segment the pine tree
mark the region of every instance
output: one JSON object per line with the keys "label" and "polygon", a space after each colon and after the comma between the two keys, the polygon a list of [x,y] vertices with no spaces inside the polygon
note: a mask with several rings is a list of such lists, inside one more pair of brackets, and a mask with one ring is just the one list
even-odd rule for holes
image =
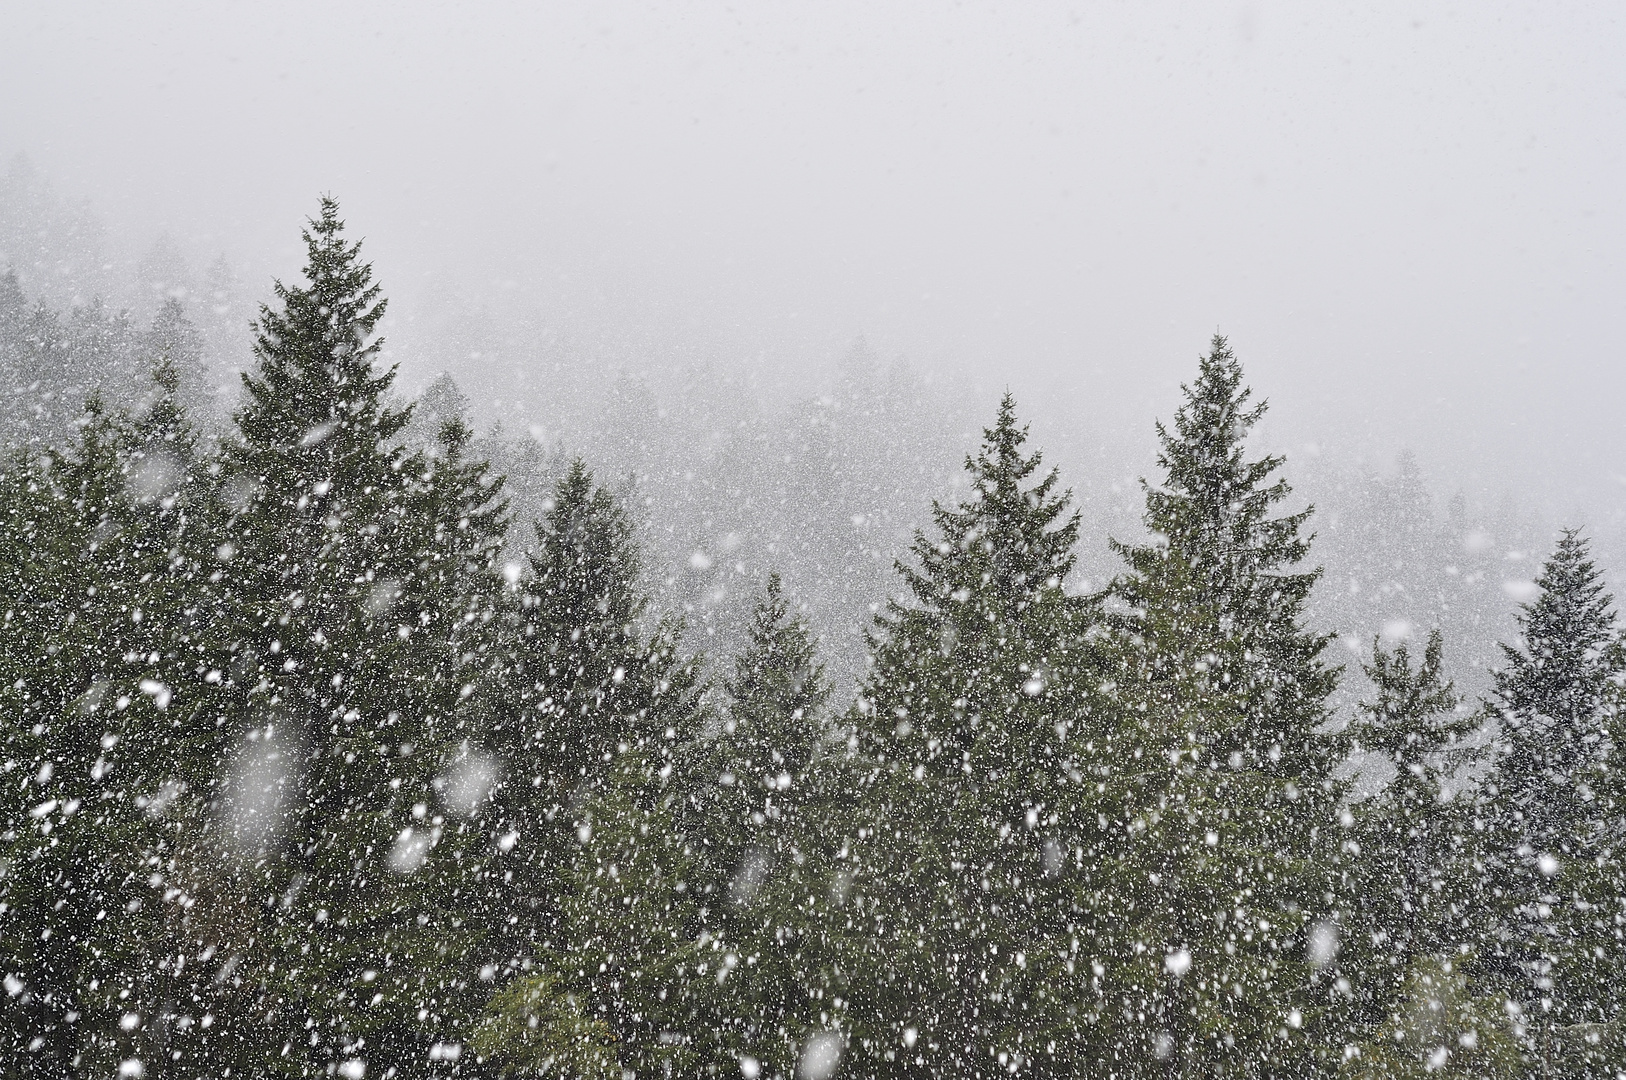
{"label": "pine tree", "polygon": [[1374,640],[1372,661],[1362,666],[1376,693],[1347,731],[1356,749],[1375,755],[1395,772],[1381,791],[1353,807],[1357,856],[1353,861],[1339,969],[1354,978],[1360,1023],[1385,1023],[1400,1007],[1405,980],[1415,977],[1414,964],[1455,961],[1460,969],[1472,970],[1457,957],[1457,946],[1473,939],[1480,899],[1472,887],[1477,878],[1472,803],[1449,790],[1450,775],[1472,756],[1461,741],[1478,727],[1479,718],[1461,708],[1459,696],[1442,674],[1442,636],[1437,629],[1429,634],[1420,663],[1415,665],[1405,643],[1388,652]]}
{"label": "pine tree", "polygon": [[[742,958],[708,930],[707,899],[695,886],[702,878],[699,855],[684,825],[681,787],[672,783],[662,746],[637,745],[616,754],[590,799],[576,810],[567,864],[560,874],[550,946],[493,1002],[499,1023],[514,993],[551,1003],[551,1010],[572,1021],[577,1014],[606,1035],[616,1066],[608,1075],[699,1075],[706,1066],[721,1064],[719,1016],[697,1008]],[[510,1040],[497,1060],[511,1059],[522,1046]],[[571,1048],[594,1058],[600,1043]]]}
{"label": "pine tree", "polygon": [[736,656],[719,732],[694,739],[679,752],[674,779],[679,812],[675,820],[695,848],[689,888],[702,900],[706,940],[731,966],[715,981],[695,981],[681,987],[722,1053],[748,1058],[770,1071],[793,1067],[798,1037],[817,1023],[816,972],[825,956],[817,946],[817,913],[807,911],[809,897],[827,892],[826,868],[832,849],[822,827],[829,815],[805,813],[828,794],[818,759],[828,754],[823,706],[831,693],[808,626],[793,611],[774,572],[752,614],[745,648]]}
{"label": "pine tree", "polygon": [[698,822],[706,861],[722,875],[724,888],[741,871],[753,891],[761,884],[760,871],[789,857],[796,829],[795,812],[809,791],[810,769],[825,726],[821,711],[831,693],[808,626],[792,613],[778,574],[772,573],[751,618],[746,646],[735,659],[733,677],[725,681],[726,703],[720,732],[687,748],[680,766],[698,801],[688,814]]}
{"label": "pine tree", "polygon": [[1216,336],[1169,429],[1159,423],[1161,485],[1146,485],[1145,523],[1155,540],[1147,545],[1114,544],[1129,566],[1111,590],[1121,608],[1117,711],[1124,721],[1116,783],[1122,801],[1111,825],[1123,835],[1114,880],[1146,884],[1116,898],[1120,951],[1102,961],[1107,1017],[1132,1018],[1111,1041],[1133,1047],[1148,1072],[1194,1075],[1225,1067],[1245,1072],[1290,1059],[1308,1046],[1300,1030],[1313,1020],[1312,1003],[1339,1009],[1342,1003],[1313,996],[1308,937],[1318,912],[1329,916],[1328,852],[1340,789],[1333,779],[1337,745],[1320,733],[1337,673],[1320,659],[1330,638],[1303,627],[1304,605],[1319,572],[1297,570],[1310,551],[1303,529],[1311,510],[1271,516],[1290,493],[1277,456],[1248,459],[1243,441],[1262,414],[1224,337]]}
{"label": "pine tree", "polygon": [[808,626],[792,613],[777,572],[769,575],[764,597],[753,612],[746,649],[736,658],[734,677],[724,684],[729,699],[728,720],[719,744],[741,791],[753,793],[745,815],[765,810],[759,792],[794,789],[794,779],[808,767],[821,731],[816,718],[831,693]]}
{"label": "pine tree", "polygon": [[556,941],[557,889],[572,849],[573,813],[582,809],[611,771],[615,756],[633,738],[633,723],[651,688],[643,678],[648,657],[637,631],[647,603],[638,590],[639,558],[630,521],[611,493],[595,485],[586,465],[578,460],[556,487],[544,520],[534,523],[536,547],[528,553],[528,573],[513,574],[515,592],[507,606],[506,657],[499,679],[492,684],[486,744],[497,757],[503,780],[497,795],[497,815],[504,824],[508,855],[502,872],[509,885],[504,891],[520,909],[504,935],[507,967],[517,966]]}
{"label": "pine tree", "polygon": [[[677,645],[682,625],[669,620],[645,627],[647,600],[639,586],[639,555],[631,523],[619,501],[578,460],[561,480],[536,531],[537,543],[506,604],[504,662],[489,686],[488,725],[481,742],[495,757],[501,777],[491,814],[502,851],[488,876],[492,939],[485,949],[498,985],[479,1043],[504,1062],[520,1051],[496,1048],[512,1008],[535,1009],[544,997],[553,1016],[585,1016],[584,1024],[605,1024],[621,1061],[654,1052],[663,1031],[650,1016],[672,1017],[680,999],[651,997],[673,970],[660,956],[681,944],[664,921],[641,926],[644,917],[670,904],[688,910],[686,861],[691,858],[673,773],[678,748],[694,739],[705,718],[698,694],[698,659],[682,656]],[[643,940],[635,962],[616,944]],[[600,947],[603,970],[582,963]]]}
{"label": "pine tree", "polygon": [[224,802],[237,853],[236,886],[252,903],[220,950],[235,958],[229,980],[247,999],[265,1001],[256,1036],[266,1055],[257,1068],[299,1071],[365,1058],[372,1070],[422,1071],[430,1045],[457,1039],[467,993],[464,958],[478,941],[478,928],[449,878],[488,842],[466,822],[466,737],[476,730],[474,663],[464,672],[458,639],[496,611],[478,593],[500,540],[500,516],[452,446],[437,465],[399,445],[409,413],[386,402],[395,371],[376,367],[382,342],[374,336],[386,305],[357,244],[347,242],[334,200],[324,199],[306,234],[305,285],[275,284],[278,307],[263,306],[255,343],[256,369],[244,376],[246,399],[223,455],[240,508],[228,546],[227,592],[237,635],[227,669],[236,694],[234,782]]}
{"label": "pine tree", "polygon": [[0,384],[6,392],[0,415],[0,431],[8,446],[19,447],[29,443],[50,444],[57,440],[67,386],[72,343],[67,329],[55,312],[40,302],[30,306],[15,272],[10,270],[0,280]]}
{"label": "pine tree", "polygon": [[1094,789],[1081,782],[1088,753],[1088,689],[1097,667],[1088,637],[1092,603],[1065,591],[1079,522],[1054,470],[1040,475],[1041,456],[1023,452],[1026,433],[1007,394],[976,455],[967,459],[973,494],[956,508],[934,505],[935,536],[918,533],[912,550],[920,569],[899,564],[910,598],[892,603],[877,625],[873,662],[852,715],[851,760],[830,766],[856,787],[832,870],[839,885],[829,914],[830,970],[841,975],[821,1013],[821,1022],[847,1031],[856,1070],[990,1075],[1043,1058],[1057,1068],[1070,1051],[1050,1033],[1079,1030],[1064,1019],[1072,1001],[1063,966],[1079,930],[1066,873],[1085,861],[1095,830]]}
{"label": "pine tree", "polygon": [[201,336],[178,299],[170,297],[163,302],[145,336],[143,346],[149,356],[160,359],[172,374],[174,385],[167,390],[184,408],[192,424],[207,429],[218,428],[216,389],[206,370]]}
{"label": "pine tree", "polygon": [[1513,844],[1531,849],[1524,855],[1531,860],[1544,853],[1569,855],[1584,836],[1592,813],[1589,796],[1603,753],[1619,679],[1626,671],[1611,600],[1578,532],[1565,531],[1536,581],[1538,598],[1520,608],[1521,647],[1503,646],[1506,666],[1495,673],[1493,708],[1503,724],[1498,740],[1499,757],[1494,780]]}
{"label": "pine tree", "polygon": [[10,670],[6,758],[9,769],[29,765],[32,778],[6,812],[7,892],[0,932],[25,1026],[8,1048],[40,1076],[116,1071],[122,1061],[165,1058],[179,1075],[202,1075],[209,1066],[196,1037],[200,998],[191,935],[198,835],[210,800],[221,748],[216,689],[206,675],[219,613],[206,578],[221,510],[217,483],[195,455],[195,435],[174,396],[175,369],[162,354],[155,363],[155,395],[141,416],[108,411],[93,397],[74,446],[47,454],[41,467],[22,466],[8,478],[8,523],[21,548],[6,553],[11,568],[0,664]]}
{"label": "pine tree", "polygon": [[[110,658],[104,648],[121,645],[131,619],[105,563],[104,543],[112,537],[120,469],[116,422],[93,400],[77,447],[38,460],[14,459],[6,485],[5,620],[0,643],[7,793],[3,814],[4,873],[0,942],[8,975],[4,1054],[27,1076],[68,1077],[84,1063],[87,1044],[96,1065],[114,1048],[97,1045],[117,1036],[117,1014],[88,990],[97,977],[119,978],[138,965],[96,919],[100,911],[121,912],[146,898],[136,883],[149,831],[120,797],[146,786],[127,769],[108,785],[105,749],[112,749],[147,703],[125,692],[122,710],[107,701],[108,718],[94,716],[109,688],[91,675]],[[72,906],[57,903],[66,894],[77,898]]]}
{"label": "pine tree", "polygon": [[[1617,783],[1611,764],[1626,656],[1610,597],[1578,531],[1566,530],[1537,578],[1538,597],[1520,607],[1520,647],[1503,646],[1506,666],[1496,672],[1490,711],[1502,724],[1496,740],[1497,760],[1486,784],[1487,856],[1501,929],[1486,959],[1506,976],[1509,995],[1526,1006],[1534,1053],[1547,1064],[1567,1055],[1596,1066],[1626,1064],[1626,1034],[1615,1021],[1622,1000],[1615,983],[1622,955],[1618,928],[1626,915],[1618,888],[1617,854],[1625,835],[1609,794]],[[1578,1032],[1597,1026],[1598,1042],[1575,1045]]]}

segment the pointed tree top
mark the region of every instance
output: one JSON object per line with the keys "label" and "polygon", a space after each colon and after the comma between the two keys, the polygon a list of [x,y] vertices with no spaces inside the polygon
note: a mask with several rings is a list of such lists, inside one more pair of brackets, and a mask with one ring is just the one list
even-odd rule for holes
{"label": "pointed tree top", "polygon": [[388,305],[372,277],[372,266],[360,258],[361,244],[345,240],[336,200],[323,195],[318,216],[309,220],[302,234],[307,246],[306,285],[295,287],[276,280],[273,289],[280,306],[262,305],[255,342],[256,370],[242,375],[249,399],[236,418],[250,458],[270,456],[251,470],[266,478],[280,472],[299,478],[333,472],[339,460],[375,471],[386,469],[392,441],[410,417],[411,407],[392,409],[384,398],[395,378],[394,367],[374,368],[384,342],[373,334]]}
{"label": "pointed tree top", "polygon": [[[1058,470],[1051,468],[1035,481],[1043,453],[1023,454],[1028,429],[1017,421],[1014,396],[1007,392],[1003,397],[993,426],[985,429],[980,447],[964,461],[974,494],[952,508],[934,500],[932,511],[937,536],[917,531],[911,548],[921,569],[899,562],[895,564],[921,609],[986,627],[985,617],[997,608],[1011,618],[1038,618],[1052,598],[1065,607],[1073,603],[1060,587],[1073,570],[1080,514],[1070,509],[1071,493],[1061,488]],[[894,600],[879,622],[887,625],[904,609]],[[1047,597],[1044,605],[1032,605],[1039,597]]]}
{"label": "pointed tree top", "polygon": [[[1198,379],[1180,387],[1185,400],[1175,414],[1173,434],[1159,421],[1157,431],[1162,447],[1158,463],[1171,471],[1171,481],[1195,480],[1200,470],[1218,470],[1223,474],[1234,473],[1242,467],[1242,443],[1250,429],[1262,418],[1269,405],[1263,401],[1249,407],[1252,391],[1243,382],[1243,370],[1223,335],[1214,334],[1208,355],[1200,358]],[[1269,472],[1282,463],[1280,458],[1268,458]]]}
{"label": "pointed tree top", "polygon": [[[1008,389],[1002,396],[994,426],[983,429],[983,441],[976,454],[966,456],[966,469],[974,477],[973,484],[985,499],[994,494],[994,486],[1001,485],[1011,486],[1031,475],[1042,464],[1043,454],[1036,449],[1030,457],[1023,457],[1021,450],[1027,439],[1029,427],[1017,421],[1015,396]],[[1042,486],[1048,490],[1050,484],[1047,480]]]}
{"label": "pointed tree top", "polygon": [[1361,667],[1376,688],[1376,698],[1360,702],[1361,717],[1351,727],[1355,743],[1364,749],[1381,752],[1403,768],[1411,764],[1424,765],[1426,757],[1439,753],[1473,729],[1477,722],[1471,715],[1456,713],[1460,698],[1449,679],[1443,676],[1443,641],[1441,631],[1433,629],[1427,639],[1421,663],[1414,666],[1408,646],[1402,642],[1391,651],[1384,650],[1379,639],[1374,639],[1372,660]]}
{"label": "pointed tree top", "polygon": [[1253,392],[1244,384],[1242,368],[1224,336],[1215,334],[1208,354],[1201,359],[1197,379],[1181,388],[1184,401],[1175,413],[1171,430],[1160,421],[1155,425],[1161,448],[1157,461],[1166,474],[1162,486],[1141,482],[1147,493],[1146,524],[1155,532],[1209,557],[1260,547],[1270,550],[1269,560],[1278,566],[1291,565],[1308,554],[1308,540],[1297,533],[1312,511],[1307,509],[1276,519],[1268,518],[1271,508],[1291,494],[1285,478],[1270,478],[1286,461],[1276,454],[1249,461],[1245,444],[1248,433],[1268,409],[1265,401],[1249,404]]}
{"label": "pointed tree top", "polygon": [[804,622],[791,612],[790,604],[784,596],[780,574],[776,571],[769,574],[764,595],[753,610],[747,648],[737,657],[734,678],[725,681],[725,688],[734,701],[748,712],[780,710],[785,717],[808,715],[823,704],[830,691],[824,680],[824,666],[817,661],[813,637]]}
{"label": "pointed tree top", "polygon": [[1592,709],[1605,679],[1623,667],[1612,597],[1589,554],[1589,541],[1575,528],[1565,529],[1535,582],[1539,593],[1531,600],[1520,605],[1517,617],[1523,648],[1502,646],[1508,666],[1496,675],[1496,693],[1506,710],[1515,715],[1540,715],[1576,722]]}

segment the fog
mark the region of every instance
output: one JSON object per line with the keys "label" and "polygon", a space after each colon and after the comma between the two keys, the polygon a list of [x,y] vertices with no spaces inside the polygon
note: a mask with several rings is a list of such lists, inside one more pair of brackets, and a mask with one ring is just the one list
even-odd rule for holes
{"label": "fog", "polygon": [[1626,1077],[1626,619],[1626,355],[1626,34],[1617,4],[960,3],[14,3],[0,4],[0,784],[0,1050],[6,1076],[494,1078],[510,1076],[973,1077]]}
{"label": "fog", "polygon": [[278,5],[275,9],[176,4],[10,6],[0,18],[0,149],[63,214],[90,220],[94,251],[72,266],[12,230],[4,259],[41,295],[151,307],[137,280],[166,256],[197,278],[222,256],[235,279],[233,319],[246,320],[274,277],[297,272],[299,223],[323,191],[339,197],[390,295],[389,351],[410,390],[450,371],[485,421],[582,443],[565,407],[624,372],[643,373],[682,409],[671,373],[703,371],[771,410],[824,392],[857,338],[886,366],[901,360],[959,408],[947,448],[959,454],[1007,387],[1077,488],[1125,493],[1097,507],[1103,530],[1134,527],[1134,479],[1152,468],[1154,417],[1167,417],[1208,336],[1226,332],[1272,411],[1262,433],[1310,499],[1320,472],[1383,476],[1410,449],[1439,507],[1453,495],[1513,513],[1545,542],[1559,524],[1586,525],[1607,565],[1626,562],[1626,441],[1616,417],[1626,381],[1618,330],[1626,288],[1626,31],[1609,5],[1371,5],[1309,17],[1293,5],[937,4],[637,5]]}

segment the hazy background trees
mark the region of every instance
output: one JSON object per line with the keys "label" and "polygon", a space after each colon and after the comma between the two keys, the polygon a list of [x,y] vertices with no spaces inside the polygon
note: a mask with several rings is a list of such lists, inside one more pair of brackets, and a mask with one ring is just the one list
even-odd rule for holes
{"label": "hazy background trees", "polygon": [[[955,404],[855,348],[837,392],[774,416],[725,393],[674,419],[649,384],[614,383],[584,454],[497,426],[476,437],[463,391],[448,377],[408,400],[382,356],[383,294],[326,197],[306,228],[302,281],[273,284],[229,418],[183,296],[165,296],[147,329],[93,304],[60,314],[8,282],[7,356],[36,365],[6,423],[3,737],[8,789],[0,880],[7,1050],[34,1074],[504,1075],[553,1070],[805,1075],[1212,1074],[1575,1073],[1618,1066],[1626,1041],[1618,1019],[1623,644],[1610,597],[1583,533],[1561,532],[1532,583],[1492,581],[1492,547],[1434,516],[1413,464],[1376,483],[1342,537],[1356,555],[1329,574],[1282,458],[1248,445],[1265,412],[1224,337],[1215,336],[1160,438],[1137,532],[1094,536],[1105,558],[1087,565],[1080,553],[1101,523],[1036,449],[1009,393],[977,436],[954,436]],[[1474,658],[1503,638],[1490,680],[1449,646],[1454,627]],[[1322,621],[1338,613],[1383,623],[1343,640]]]}

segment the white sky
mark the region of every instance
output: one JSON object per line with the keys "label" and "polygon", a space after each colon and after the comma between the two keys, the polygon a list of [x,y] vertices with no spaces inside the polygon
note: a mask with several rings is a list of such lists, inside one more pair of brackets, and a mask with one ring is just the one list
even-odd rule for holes
{"label": "white sky", "polygon": [[392,297],[397,342],[412,341],[407,319],[442,316],[450,296],[636,350],[710,353],[801,385],[862,332],[881,354],[1015,388],[1050,429],[1069,424],[1145,441],[1213,329],[1224,328],[1275,412],[1270,435],[1283,445],[1381,457],[1409,444],[1442,484],[1508,488],[1547,511],[1626,535],[1626,359],[1619,333],[1626,289],[1626,8],[1614,3],[1254,4],[793,2],[751,4],[107,3],[0,4],[0,153],[25,152],[44,175],[144,242],[164,230],[205,257],[224,250],[254,284],[297,269],[296,226],[322,190],[339,195]]}

